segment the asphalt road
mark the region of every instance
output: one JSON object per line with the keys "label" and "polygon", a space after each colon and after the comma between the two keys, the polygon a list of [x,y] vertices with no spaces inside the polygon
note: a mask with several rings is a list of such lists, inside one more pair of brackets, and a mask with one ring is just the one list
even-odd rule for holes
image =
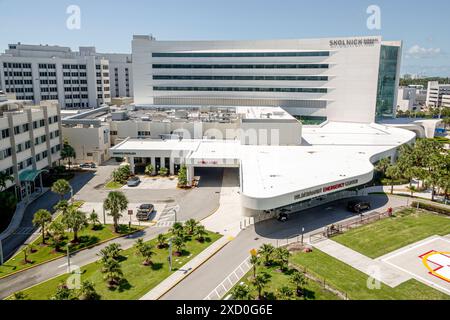
{"label": "asphalt road", "polygon": [[[301,231],[301,227],[305,227],[305,240],[310,232],[321,228],[328,225],[354,217],[354,215],[348,212],[346,208],[347,199],[300,212],[292,215],[289,221],[283,223],[273,219],[259,223],[244,230],[218,253],[197,269],[161,298],[168,300],[194,300],[203,299],[213,290],[232,272],[247,258],[251,249],[257,248],[264,243],[281,244],[288,238],[296,237]],[[398,207],[406,204],[407,199],[397,198],[390,199],[382,195],[373,196],[369,196],[373,209],[365,214],[375,211],[383,212],[389,207]]]}

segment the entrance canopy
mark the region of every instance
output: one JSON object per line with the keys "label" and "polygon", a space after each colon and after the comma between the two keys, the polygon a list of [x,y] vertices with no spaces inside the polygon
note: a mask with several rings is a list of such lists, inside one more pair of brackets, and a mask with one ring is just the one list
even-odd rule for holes
{"label": "entrance canopy", "polygon": [[28,170],[22,171],[19,175],[19,180],[22,182],[33,182],[39,175],[40,174],[44,172],[48,172],[49,171],[44,169],[42,170]]}

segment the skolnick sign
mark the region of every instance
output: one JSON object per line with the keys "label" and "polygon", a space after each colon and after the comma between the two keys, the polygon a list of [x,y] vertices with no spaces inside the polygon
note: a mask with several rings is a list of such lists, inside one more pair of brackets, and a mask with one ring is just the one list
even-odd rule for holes
{"label": "skolnick sign", "polygon": [[353,39],[352,39],[330,40],[329,43],[330,47],[352,47],[371,46],[379,43],[379,38],[355,38]]}

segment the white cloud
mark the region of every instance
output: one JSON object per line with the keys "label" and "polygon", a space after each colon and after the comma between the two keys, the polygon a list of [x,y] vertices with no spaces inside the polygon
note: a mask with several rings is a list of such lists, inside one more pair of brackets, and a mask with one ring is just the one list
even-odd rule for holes
{"label": "white cloud", "polygon": [[406,53],[406,58],[424,59],[428,58],[432,58],[438,56],[442,54],[442,52],[440,48],[425,48],[418,45],[413,45]]}

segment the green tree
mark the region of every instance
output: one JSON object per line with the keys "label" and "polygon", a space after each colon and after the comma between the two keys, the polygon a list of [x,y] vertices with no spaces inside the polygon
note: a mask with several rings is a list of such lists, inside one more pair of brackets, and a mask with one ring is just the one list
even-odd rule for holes
{"label": "green tree", "polygon": [[261,261],[258,255],[251,255],[250,260],[250,262],[252,266],[253,270],[253,277],[256,277],[257,266],[259,266],[261,262]]}
{"label": "green tree", "polygon": [[51,300],[74,300],[74,298],[72,290],[70,290],[64,282],[61,282],[58,286],[55,294],[52,298],[51,296]]}
{"label": "green tree", "polygon": [[270,276],[266,273],[265,272],[263,273],[257,274],[251,281],[252,284],[256,289],[258,293],[258,299],[261,300],[262,300],[262,292],[265,287],[266,287],[270,280]]}
{"label": "green tree", "polygon": [[74,208],[71,208],[65,216],[63,216],[62,221],[66,226],[67,228],[71,229],[74,235],[73,238],[72,242],[74,243],[78,243],[79,241],[78,236],[78,232],[82,230],[88,226],[88,220],[85,213],[81,211]]}
{"label": "green tree", "polygon": [[94,285],[93,282],[89,281],[90,280],[86,280],[81,283],[81,288],[79,289],[78,296],[79,300],[100,300],[101,296],[97,293]]}
{"label": "green tree", "polygon": [[273,245],[269,244],[263,244],[258,251],[258,255],[259,254],[263,257],[265,261],[265,265],[268,266],[271,264],[272,255],[275,249],[275,248]]}
{"label": "green tree", "polygon": [[202,242],[205,240],[205,236],[207,235],[207,232],[204,226],[202,225],[197,225],[194,230],[194,236],[195,236],[197,241]]}
{"label": "green tree", "polygon": [[167,168],[163,167],[161,167],[158,172],[159,175],[162,176],[167,176],[169,172],[169,170]]}
{"label": "green tree", "polygon": [[104,248],[99,251],[98,256],[102,257],[101,258],[100,260],[103,262],[104,262],[110,259],[118,260],[120,256],[121,248],[120,244],[116,243],[111,243]]}
{"label": "green tree", "polygon": [[169,232],[170,232],[175,235],[180,237],[184,237],[184,228],[181,222],[175,222],[169,230]]}
{"label": "green tree", "polygon": [[158,243],[157,247],[160,249],[166,247],[166,236],[163,234],[158,234],[157,239],[157,243]]}
{"label": "green tree", "polygon": [[175,238],[173,240],[173,244],[175,247],[177,255],[182,255],[183,249],[185,246],[185,241],[184,237],[180,236],[175,236]]}
{"label": "green tree", "polygon": [[281,300],[290,300],[293,294],[292,289],[290,287],[286,286],[282,286],[278,291],[278,295]]}
{"label": "green tree", "polygon": [[54,209],[61,212],[63,216],[66,215],[70,207],[70,205],[68,201],[63,199],[64,200],[60,200],[54,207]]}
{"label": "green tree", "polygon": [[178,184],[180,187],[184,187],[188,184],[187,175],[187,168],[184,164],[180,169],[178,173]]}
{"label": "green tree", "polygon": [[24,292],[20,291],[19,292],[15,292],[13,295],[12,299],[15,300],[28,300],[28,297]]}
{"label": "green tree", "polygon": [[144,173],[147,175],[151,176],[152,174],[153,176],[154,166],[151,164],[147,164],[149,165],[146,165]]}
{"label": "green tree", "polygon": [[[137,241],[135,244],[136,250],[139,254],[143,256],[145,260],[144,259],[143,265],[147,266],[152,264],[151,258],[154,254],[153,247],[150,243],[141,242]],[[138,239],[141,240],[143,239]]]}
{"label": "green tree", "polygon": [[282,270],[286,270],[288,266],[289,263],[290,253],[288,249],[281,247],[274,249],[274,255],[280,266]]}
{"label": "green tree", "polygon": [[403,176],[403,175],[402,171],[398,165],[392,165],[388,167],[385,174],[388,179],[389,179],[391,186],[391,194],[393,194],[394,186],[395,182],[402,178]]}
{"label": "green tree", "polygon": [[68,160],[69,170],[70,170],[71,163],[71,159],[76,157],[76,153],[74,149],[69,143],[67,139],[64,139],[63,146],[60,153],[61,157],[61,159],[66,160],[66,159]]}
{"label": "green tree", "polygon": [[99,218],[98,214],[93,209],[88,218],[89,224],[90,222],[93,226],[92,229],[95,230],[97,226],[97,224],[101,224]]}
{"label": "green tree", "polygon": [[383,177],[384,176],[385,176],[387,168],[390,166],[391,162],[392,161],[388,158],[382,158],[376,165],[376,167],[377,171],[381,173]]}
{"label": "green tree", "polygon": [[50,212],[44,209],[40,209],[35,213],[32,221],[33,225],[37,227],[41,227],[42,237],[42,243],[45,244],[46,242],[46,232],[45,234],[47,224],[51,222],[52,220],[52,216]]}
{"label": "green tree", "polygon": [[51,191],[59,195],[60,196],[60,200],[63,200],[64,195],[70,192],[71,191],[71,187],[68,181],[63,179],[59,179],[52,184]]}
{"label": "green tree", "polygon": [[111,191],[108,195],[103,204],[104,209],[107,211],[109,215],[113,217],[114,225],[114,229],[116,233],[119,232],[119,228],[118,221],[122,216],[122,212],[127,209],[128,205],[128,200],[125,195],[125,194],[119,191]]}
{"label": "green tree", "polygon": [[190,219],[185,222],[185,226],[189,235],[191,235],[193,234],[195,229],[198,225],[199,223],[194,219]]}
{"label": "green tree", "polygon": [[120,284],[120,283],[123,278],[123,272],[120,264],[117,260],[110,258],[103,261],[102,266],[101,272],[104,274],[104,279],[107,283],[109,288],[113,288]]}
{"label": "green tree", "polygon": [[414,196],[414,192],[418,191],[416,190],[418,189],[414,186],[408,186],[407,188],[410,192],[410,196],[412,197]]}
{"label": "green tree", "polygon": [[7,181],[14,182],[14,177],[10,175],[3,171],[1,171],[0,174],[0,192],[5,190],[7,185]]}
{"label": "green tree", "polygon": [[248,286],[246,285],[244,285],[238,284],[232,291],[231,293],[233,297],[233,299],[238,300],[249,300],[251,299],[250,294],[250,290]]}
{"label": "green tree", "polygon": [[292,274],[290,279],[291,283],[295,285],[297,294],[299,296],[303,295],[303,289],[307,282],[306,278],[302,272],[297,271]]}
{"label": "green tree", "polygon": [[58,221],[55,221],[49,226],[48,231],[50,234],[53,244],[55,248],[55,251],[59,252],[62,245],[64,241],[65,235],[65,228],[63,223]]}

